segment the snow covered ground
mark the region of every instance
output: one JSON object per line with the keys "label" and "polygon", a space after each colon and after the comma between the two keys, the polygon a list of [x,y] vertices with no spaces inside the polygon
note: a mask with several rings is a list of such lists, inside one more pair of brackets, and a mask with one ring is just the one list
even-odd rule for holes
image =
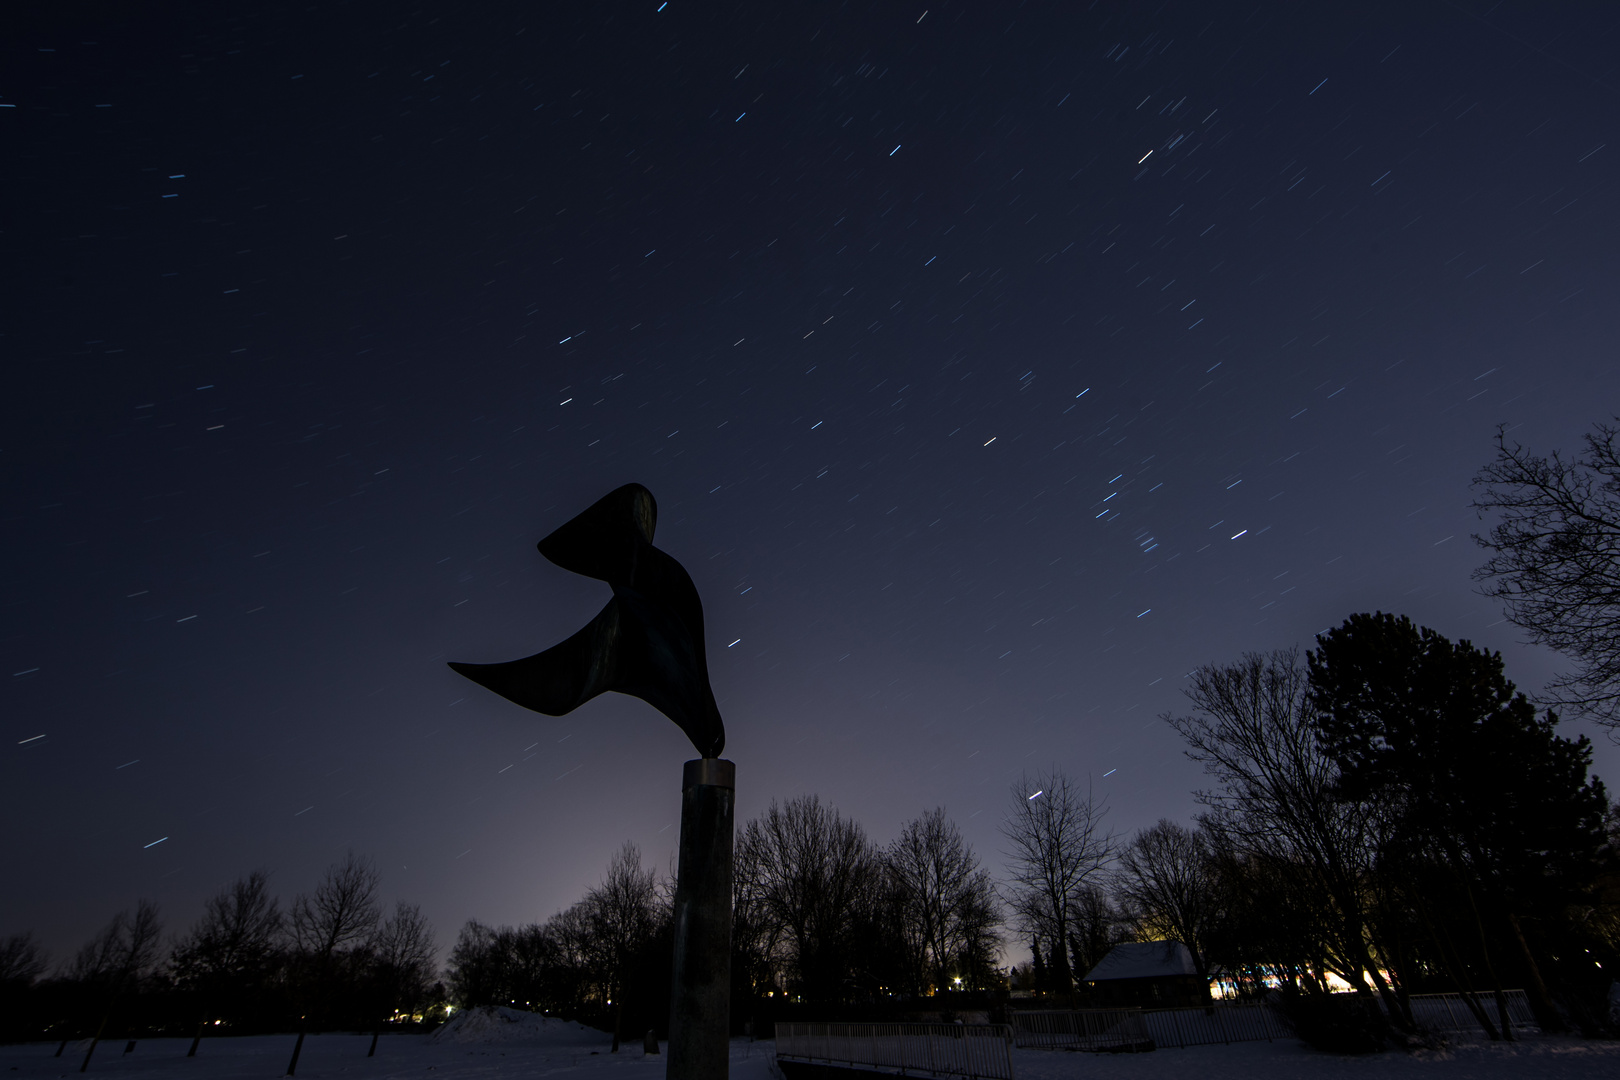
{"label": "snow covered ground", "polygon": [[[374,1058],[366,1058],[370,1035],[325,1034],[306,1037],[297,1072],[297,1080],[516,1080],[568,1074],[580,1080],[663,1080],[666,1057],[643,1055],[641,1039],[628,1040],[617,1054],[610,1054],[611,1038],[600,1032],[551,1019],[540,1031],[501,1035],[490,1031],[462,1042],[425,1035],[383,1035]],[[284,1075],[296,1039],[293,1035],[205,1038],[196,1058],[185,1058],[190,1039],[142,1039],[133,1053],[123,1055],[124,1039],[102,1041],[92,1059],[85,1080],[277,1080]],[[58,1042],[0,1046],[0,1080],[78,1079],[86,1043],[74,1042],[59,1059],[54,1056]],[[742,1040],[733,1043],[731,1080],[772,1080],[773,1043]]]}
{"label": "snow covered ground", "polygon": [[1539,1037],[1508,1045],[1472,1041],[1456,1042],[1447,1050],[1416,1053],[1393,1052],[1359,1057],[1334,1056],[1315,1051],[1294,1040],[1159,1050],[1139,1055],[1116,1055],[1024,1050],[1014,1051],[1014,1069],[1018,1080],[1237,1080],[1363,1080],[1371,1076],[1383,1080],[1578,1080],[1620,1077],[1620,1042],[1588,1042],[1580,1039]]}
{"label": "snow covered ground", "polygon": [[[1160,1050],[1138,1055],[1101,1055],[1056,1051],[1018,1050],[1013,1053],[1017,1080],[1249,1080],[1258,1075],[1270,1080],[1506,1080],[1609,1080],[1620,1077],[1620,1042],[1537,1037],[1512,1045],[1460,1040],[1444,1051],[1342,1058],[1315,1052],[1293,1041]],[[517,1014],[500,1021],[476,1017],[440,1038],[426,1035],[384,1035],[375,1058],[366,1058],[369,1035],[318,1035],[307,1038],[297,1074],[301,1080],[526,1080],[569,1073],[574,1080],[660,1080],[666,1057],[643,1055],[639,1039],[610,1055],[607,1035],[560,1021]],[[124,1080],[274,1080],[283,1075],[294,1041],[292,1035],[205,1039],[197,1058],[185,1058],[189,1039],[146,1039],[126,1056],[122,1039],[105,1042],[97,1049],[87,1076]],[[72,1043],[61,1058],[54,1057],[57,1043],[0,1046],[0,1080],[74,1080],[86,1045]],[[731,1080],[775,1080],[773,1043],[740,1039],[732,1043]]]}

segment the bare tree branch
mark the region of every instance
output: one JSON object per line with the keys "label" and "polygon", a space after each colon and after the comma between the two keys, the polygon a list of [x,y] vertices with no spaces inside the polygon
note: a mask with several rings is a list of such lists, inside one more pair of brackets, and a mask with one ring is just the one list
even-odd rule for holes
{"label": "bare tree branch", "polygon": [[1155,825],[1139,831],[1122,851],[1116,890],[1144,931],[1181,942],[1189,949],[1200,978],[1208,976],[1206,939],[1219,913],[1218,892],[1207,838],[1201,830],[1193,830],[1163,818]]}
{"label": "bare tree branch", "polygon": [[339,953],[363,944],[372,936],[381,913],[377,895],[379,876],[371,860],[350,852],[343,861],[330,867],[312,894],[300,894],[293,902],[291,920],[293,938],[300,952],[322,964],[327,964]]}
{"label": "bare tree branch", "polygon": [[916,993],[925,991],[929,982],[937,990],[949,989],[950,974],[967,975],[965,958],[992,955],[998,942],[994,929],[999,920],[999,906],[991,879],[942,807],[936,809],[907,824],[884,853],[900,929],[910,955]]}
{"label": "bare tree branch", "polygon": [[1620,427],[1600,423],[1584,437],[1585,453],[1570,460],[1556,452],[1540,458],[1521,445],[1507,443],[1504,429],[1498,430],[1496,458],[1473,479],[1479,495],[1473,505],[1482,518],[1488,513],[1498,515],[1488,534],[1473,538],[1492,555],[1475,573],[1485,595],[1502,601],[1508,619],[1528,633],[1530,640],[1565,654],[1575,662],[1574,670],[1554,680],[1549,689],[1551,702],[1571,707],[1599,723],[1620,731],[1620,445]]}
{"label": "bare tree branch", "polygon": [[738,842],[736,890],[745,897],[754,935],[767,934],[784,954],[776,958],[795,974],[807,997],[821,1001],[840,999],[859,962],[853,943],[865,924],[872,920],[883,878],[879,854],[858,823],[821,804],[817,796],[806,796],[781,804],[773,802],[764,815],[749,822]]}
{"label": "bare tree branch", "polygon": [[1006,852],[1012,884],[1009,905],[1024,929],[1046,939],[1053,948],[1055,969],[1051,975],[1065,991],[1073,988],[1068,957],[1073,909],[1083,888],[1111,864],[1117,853],[1116,837],[1103,824],[1109,808],[1088,788],[1084,793],[1059,771],[1024,776],[1010,790],[1012,809],[1001,830],[1012,849]]}
{"label": "bare tree branch", "polygon": [[1189,745],[1188,756],[1201,763],[1219,786],[1196,794],[1213,811],[1204,820],[1223,844],[1280,866],[1296,861],[1313,872],[1315,889],[1329,903],[1328,938],[1322,943],[1335,970],[1363,990],[1365,973],[1393,1003],[1370,949],[1371,931],[1363,885],[1371,872],[1376,851],[1377,807],[1339,798],[1335,785],[1337,771],[1318,740],[1307,672],[1295,648],[1267,654],[1245,654],[1238,663],[1225,666],[1208,665],[1194,672],[1187,694],[1196,711],[1185,717],[1164,716]]}
{"label": "bare tree branch", "polygon": [[436,944],[433,930],[417,906],[400,901],[396,905],[394,913],[384,920],[371,938],[370,945],[376,976],[389,999],[384,1003],[389,1010],[400,1007],[410,1008],[420,1003],[427,993],[435,975]]}
{"label": "bare tree branch", "polygon": [[227,982],[258,976],[272,960],[283,923],[277,900],[270,895],[267,873],[256,870],[205,901],[204,913],[176,948],[171,961],[172,974],[181,985],[200,985],[217,994]]}
{"label": "bare tree branch", "polygon": [[47,967],[48,957],[31,932],[11,935],[0,942],[0,985],[10,985],[25,988],[33,985]]}
{"label": "bare tree branch", "polygon": [[132,916],[128,911],[118,913],[108,926],[82,947],[68,967],[67,975],[72,980],[103,986],[110,994],[117,995],[129,991],[154,968],[160,958],[162,926],[157,904],[142,898]]}

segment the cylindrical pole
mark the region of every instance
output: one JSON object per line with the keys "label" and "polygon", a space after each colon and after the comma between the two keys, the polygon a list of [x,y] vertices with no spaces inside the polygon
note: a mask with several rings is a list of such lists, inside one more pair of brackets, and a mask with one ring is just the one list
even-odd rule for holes
{"label": "cylindrical pole", "polygon": [[109,1008],[109,1013],[104,1016],[95,1034],[92,1038],[80,1068],[81,1073],[86,1072],[92,1056],[106,1027],[110,1012]]}
{"label": "cylindrical pole", "polygon": [[681,830],[674,912],[674,950],[667,1080],[727,1080],[729,1063],[730,942],[733,858],[734,762],[716,758],[686,761],[683,775]]}

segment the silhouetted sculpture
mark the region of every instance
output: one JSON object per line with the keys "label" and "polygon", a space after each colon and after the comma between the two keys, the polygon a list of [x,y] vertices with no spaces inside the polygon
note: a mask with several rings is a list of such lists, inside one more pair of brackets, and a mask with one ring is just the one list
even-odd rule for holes
{"label": "silhouetted sculpture", "polygon": [[[733,762],[720,759],[725,732],[707,675],[701,603],[691,578],[677,561],[652,545],[657,505],[647,488],[631,483],[613,491],[538,543],[541,554],[560,567],[609,583],[615,596],[587,626],[561,644],[524,659],[489,665],[451,663],[450,668],[523,707],[558,717],[609,689],[641,698],[676,722],[700,753],[701,759],[684,763],[681,829],[675,897],[669,1051],[666,1061],[666,1080],[725,1080],[728,1074],[730,948],[735,772]],[[648,1053],[658,1052],[649,1032]]]}
{"label": "silhouetted sculpture", "polygon": [[589,624],[562,643],[525,659],[495,664],[450,663],[450,668],[523,707],[559,717],[607,690],[641,698],[670,718],[685,732],[703,758],[718,758],[724,747],[724,727],[707,677],[701,602],[690,576],[676,560],[652,545],[657,509],[651,492],[637,483],[618,488],[539,542],[539,552],[559,567],[609,583],[615,596]]}

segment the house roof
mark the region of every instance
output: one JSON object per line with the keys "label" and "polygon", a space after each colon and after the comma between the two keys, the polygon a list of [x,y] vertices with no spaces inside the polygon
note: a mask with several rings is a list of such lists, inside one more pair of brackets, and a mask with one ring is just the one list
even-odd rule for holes
{"label": "house roof", "polygon": [[1088,982],[1110,980],[1182,976],[1197,974],[1189,949],[1179,941],[1156,941],[1120,944],[1114,947],[1083,979]]}

